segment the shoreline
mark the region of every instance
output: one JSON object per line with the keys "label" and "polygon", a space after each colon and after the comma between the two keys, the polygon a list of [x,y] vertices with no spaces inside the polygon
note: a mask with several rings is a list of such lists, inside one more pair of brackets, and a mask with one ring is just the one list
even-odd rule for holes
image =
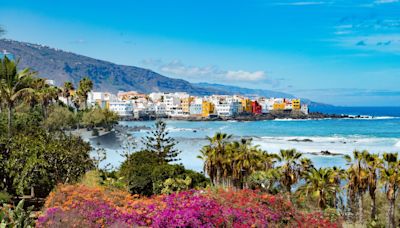
{"label": "shoreline", "polygon": [[159,119],[173,120],[180,121],[205,121],[203,122],[212,121],[254,121],[277,120],[313,120],[336,119],[374,119],[373,116],[338,114],[326,114],[318,112],[314,112],[307,114],[299,113],[295,113],[275,112],[273,113],[261,114],[253,115],[253,114],[233,116],[226,117],[222,116],[209,117],[193,116],[172,117],[170,116],[145,116],[140,118],[128,117],[121,117],[119,121],[151,121]]}

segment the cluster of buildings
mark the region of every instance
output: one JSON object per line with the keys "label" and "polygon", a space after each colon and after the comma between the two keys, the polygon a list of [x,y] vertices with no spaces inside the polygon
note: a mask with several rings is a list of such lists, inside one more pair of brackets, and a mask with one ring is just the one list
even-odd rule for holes
{"label": "cluster of buildings", "polygon": [[262,97],[253,99],[239,95],[214,95],[201,97],[197,96],[192,96],[184,92],[167,93],[157,92],[146,94],[139,93],[134,91],[128,92],[120,92],[116,94],[105,92],[93,92],[89,93],[87,102],[89,106],[93,106],[97,105],[102,108],[106,108],[117,113],[120,117],[126,117],[141,118],[146,116],[167,117],[201,117],[205,118],[212,117],[230,117],[245,114],[250,114],[259,115],[268,113],[274,110],[289,111],[296,110],[308,115],[308,108],[306,104],[302,104],[300,99],[276,98],[266,98]]}

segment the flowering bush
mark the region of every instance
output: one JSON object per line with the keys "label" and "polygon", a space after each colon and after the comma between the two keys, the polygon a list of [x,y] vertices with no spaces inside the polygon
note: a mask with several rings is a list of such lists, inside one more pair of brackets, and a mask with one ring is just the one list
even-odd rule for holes
{"label": "flowering bush", "polygon": [[278,227],[286,226],[305,227],[337,227],[341,224],[332,222],[321,213],[304,214],[296,211],[292,204],[283,197],[270,195],[251,190],[209,190],[197,191],[193,190],[167,195],[160,195],[149,198],[144,198],[133,196],[126,192],[118,190],[111,190],[101,187],[90,188],[83,185],[59,186],[55,192],[51,193],[46,201],[44,213],[38,218],[37,227],[123,227],[141,226],[162,227]]}

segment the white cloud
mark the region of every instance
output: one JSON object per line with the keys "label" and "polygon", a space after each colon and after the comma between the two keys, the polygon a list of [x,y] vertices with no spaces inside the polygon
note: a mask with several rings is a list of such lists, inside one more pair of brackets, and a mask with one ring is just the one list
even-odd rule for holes
{"label": "white cloud", "polygon": [[258,71],[252,72],[240,70],[238,71],[228,71],[226,72],[226,76],[228,79],[235,80],[240,80],[247,81],[245,80],[254,81],[260,80],[264,78],[265,78],[265,72],[263,71]]}
{"label": "white cloud", "polygon": [[182,63],[182,62],[178,60],[175,60],[171,62],[166,64],[162,64],[159,68],[162,72],[169,73],[176,75],[192,77],[209,75],[213,74],[217,74],[220,72],[219,71],[216,67],[212,66],[199,67],[193,66],[187,66]]}
{"label": "white cloud", "polygon": [[382,4],[395,3],[399,2],[399,0],[377,0],[373,3],[378,4]]}
{"label": "white cloud", "polygon": [[216,79],[221,81],[225,80],[246,81],[251,81],[262,80],[266,79],[266,73],[260,70],[256,71],[234,70],[227,70],[221,69],[216,66],[201,66],[203,67],[186,65],[178,60],[174,60],[170,62],[166,63],[161,60],[157,59],[148,59],[141,62],[145,65],[156,67],[159,71],[166,74],[170,74],[186,78],[199,79],[205,79],[205,77]]}

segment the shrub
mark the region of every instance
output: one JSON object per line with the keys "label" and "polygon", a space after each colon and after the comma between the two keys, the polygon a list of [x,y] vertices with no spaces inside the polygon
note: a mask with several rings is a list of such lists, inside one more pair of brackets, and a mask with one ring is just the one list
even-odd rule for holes
{"label": "shrub", "polygon": [[5,204],[1,207],[0,208],[0,227],[32,227],[34,224],[34,220],[32,216],[31,215],[33,207],[33,206],[25,210],[24,207],[24,200],[22,200],[14,207],[10,205],[6,204]]}
{"label": "shrub", "polygon": [[123,191],[101,187],[90,188],[82,185],[61,185],[47,198],[43,215],[38,219],[37,226],[42,227],[57,224],[62,227],[67,225],[71,226],[98,227],[110,226],[117,227],[147,226],[156,227],[285,227],[336,227],[340,226],[339,220],[333,221],[326,217],[324,213],[302,213],[296,210],[290,202],[282,196],[271,195],[251,190],[192,190],[166,195],[157,195],[149,198],[135,196]]}

